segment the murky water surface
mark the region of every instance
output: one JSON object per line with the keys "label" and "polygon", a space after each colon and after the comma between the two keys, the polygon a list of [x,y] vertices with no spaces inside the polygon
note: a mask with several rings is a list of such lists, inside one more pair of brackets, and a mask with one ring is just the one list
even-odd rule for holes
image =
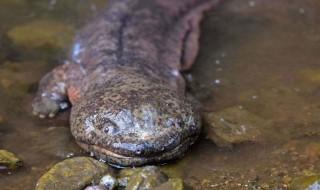
{"label": "murky water surface", "polygon": [[[259,127],[261,134],[254,142],[236,144],[232,149],[220,148],[206,138],[205,133],[183,159],[163,167],[173,175],[183,177],[186,183],[198,189],[285,189],[297,177],[306,176],[320,173],[319,161],[320,157],[320,52],[320,4],[318,0],[250,0],[230,0],[224,2],[215,10],[208,12],[202,25],[201,48],[196,64],[187,76],[190,90],[197,99],[201,101],[205,112],[219,112],[230,107],[238,106],[272,124]],[[0,148],[9,150],[19,155],[25,163],[24,167],[14,171],[0,171],[0,189],[33,189],[38,178],[55,163],[71,156],[85,154],[74,143],[68,128],[68,113],[61,114],[58,118],[49,120],[40,120],[32,116],[30,102],[35,93],[39,79],[48,71],[65,60],[74,34],[85,22],[105,6],[105,0],[87,1],[83,0],[0,0]]]}

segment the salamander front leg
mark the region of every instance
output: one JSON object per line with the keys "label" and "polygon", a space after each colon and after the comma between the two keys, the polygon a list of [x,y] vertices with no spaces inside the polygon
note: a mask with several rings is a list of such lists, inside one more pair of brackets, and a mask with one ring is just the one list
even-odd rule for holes
{"label": "salamander front leg", "polygon": [[40,118],[53,117],[61,110],[67,109],[70,105],[66,94],[67,84],[67,76],[66,78],[67,72],[68,64],[64,64],[55,68],[54,70],[47,74],[42,78],[40,82],[38,91],[34,99],[32,104],[33,110],[33,114],[39,116]]}

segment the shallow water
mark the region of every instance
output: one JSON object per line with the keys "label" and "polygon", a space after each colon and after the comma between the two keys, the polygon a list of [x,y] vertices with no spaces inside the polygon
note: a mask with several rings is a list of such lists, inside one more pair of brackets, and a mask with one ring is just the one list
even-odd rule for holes
{"label": "shallow water", "polygon": [[[319,97],[320,93],[320,26],[320,3],[316,0],[284,0],[280,1],[274,0],[228,0],[207,14],[202,25],[202,35],[200,41],[200,52],[195,65],[187,75],[191,93],[202,102],[205,112],[218,112],[229,107],[239,106],[273,124],[260,128],[261,135],[256,142],[237,144],[232,149],[220,148],[203,135],[198,142],[183,159],[162,167],[173,175],[183,177],[187,183],[197,189],[287,189],[288,184],[297,177],[320,173],[319,161],[320,157],[320,101]],[[36,90],[37,82],[49,70],[65,60],[68,55],[69,35],[72,36],[87,20],[95,15],[103,6],[105,1],[68,0],[64,1],[54,0],[0,0],[0,115],[3,121],[0,125],[0,147],[16,153],[23,159],[25,166],[15,171],[0,172],[0,189],[33,189],[38,178],[55,163],[69,156],[85,154],[74,143],[68,128],[68,113],[61,114],[58,118],[49,120],[40,120],[32,116],[30,102]],[[59,35],[51,34],[57,40],[38,45],[31,43],[36,40],[25,42],[15,42],[10,35],[10,31],[34,22],[39,23],[31,25],[32,32],[23,31],[23,36],[38,31],[55,31],[60,28]],[[47,30],[43,23],[56,24]],[[65,43],[57,43],[61,37]],[[39,40],[48,39],[47,35]]]}

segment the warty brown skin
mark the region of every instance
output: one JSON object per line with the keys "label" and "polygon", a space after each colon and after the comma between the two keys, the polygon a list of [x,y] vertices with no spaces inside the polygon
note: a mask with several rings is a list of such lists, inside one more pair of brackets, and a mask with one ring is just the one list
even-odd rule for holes
{"label": "warty brown skin", "polygon": [[96,157],[103,159],[112,164],[123,166],[135,166],[158,162],[163,162],[180,157],[196,140],[201,130],[201,126],[199,114],[192,105],[190,100],[185,94],[185,82],[180,72],[190,68],[198,52],[199,24],[204,12],[218,2],[214,0],[114,0],[109,2],[108,9],[99,17],[86,26],[77,36],[71,54],[71,61],[59,66],[49,73],[40,81],[39,90],[33,102],[33,110],[35,114],[42,118],[55,116],[57,112],[66,108],[70,101],[72,105],[70,120],[71,131],[77,142],[82,148],[93,153]]}

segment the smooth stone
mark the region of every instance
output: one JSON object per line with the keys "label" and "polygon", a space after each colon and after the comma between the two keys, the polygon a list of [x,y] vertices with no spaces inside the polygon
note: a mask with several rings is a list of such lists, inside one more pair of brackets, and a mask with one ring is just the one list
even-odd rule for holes
{"label": "smooth stone", "polygon": [[159,167],[153,166],[145,166],[145,167],[138,169],[133,169],[132,174],[131,171],[127,171],[120,174],[120,177],[129,177],[125,190],[149,190],[156,187],[165,182],[168,181],[168,176],[161,171]]}
{"label": "smooth stone", "polygon": [[141,172],[142,168],[140,167],[136,168],[125,168],[121,170],[120,171],[118,178],[118,185],[121,187],[126,187],[128,184],[128,182],[131,176],[135,173]]}
{"label": "smooth stone", "polygon": [[319,190],[320,188],[320,175],[313,175],[311,176],[307,176],[294,179],[292,183],[290,185],[290,190]]}
{"label": "smooth stone", "polygon": [[106,189],[111,190],[115,189],[118,185],[118,182],[116,178],[110,175],[106,175],[102,177],[100,181],[100,185],[104,186]]}
{"label": "smooth stone", "polygon": [[0,124],[4,123],[5,121],[5,120],[4,116],[0,115]]}
{"label": "smooth stone", "polygon": [[304,154],[308,159],[310,161],[311,161],[315,162],[320,161],[320,143],[310,143],[305,146],[304,145],[305,152],[304,150]]}
{"label": "smooth stone", "polygon": [[66,24],[53,20],[35,20],[28,23],[17,26],[12,29],[8,31],[7,35],[17,46],[29,49],[30,48],[39,48],[45,46],[56,48],[67,48],[72,41],[74,34],[74,29],[70,25]]}
{"label": "smooth stone", "polygon": [[302,70],[300,73],[301,78],[307,81],[307,82],[318,83],[319,85],[320,79],[320,69],[304,69],[306,70]]}
{"label": "smooth stone", "polygon": [[89,186],[84,189],[85,190],[111,190],[102,185],[96,185],[94,186]]}
{"label": "smooth stone", "polygon": [[22,160],[15,155],[15,154],[10,152],[6,150],[0,150],[0,169],[11,169],[9,170],[15,169],[23,165]]}
{"label": "smooth stone", "polygon": [[235,144],[246,142],[255,142],[261,134],[261,130],[270,122],[238,106],[227,108],[219,112],[212,112],[205,115],[205,120],[207,124],[206,133],[207,138],[213,141],[220,147],[231,147]]}
{"label": "smooth stone", "polygon": [[309,94],[313,96],[315,96],[319,94],[320,73],[320,69],[318,68],[307,68],[309,69],[304,69],[299,72],[298,73],[297,78],[299,79],[298,83],[299,82],[302,84],[297,83],[299,87],[303,89],[301,91],[305,94]]}
{"label": "smooth stone", "polygon": [[35,190],[80,190],[84,189],[88,185],[96,183],[100,180],[102,176],[108,173],[112,173],[112,169],[105,164],[94,159],[89,157],[74,157],[74,158],[63,160],[65,161],[60,162],[55,165],[46,173],[38,180]]}
{"label": "smooth stone", "polygon": [[178,162],[180,163],[169,164],[161,166],[161,170],[166,174],[170,177],[168,178],[180,178],[184,176],[185,172],[185,170],[183,168],[187,167],[188,164],[186,160],[182,160],[180,161]]}
{"label": "smooth stone", "polygon": [[173,178],[171,179],[170,179],[166,182],[155,188],[153,189],[156,190],[184,190],[185,188],[184,184],[182,179],[178,178]]}

